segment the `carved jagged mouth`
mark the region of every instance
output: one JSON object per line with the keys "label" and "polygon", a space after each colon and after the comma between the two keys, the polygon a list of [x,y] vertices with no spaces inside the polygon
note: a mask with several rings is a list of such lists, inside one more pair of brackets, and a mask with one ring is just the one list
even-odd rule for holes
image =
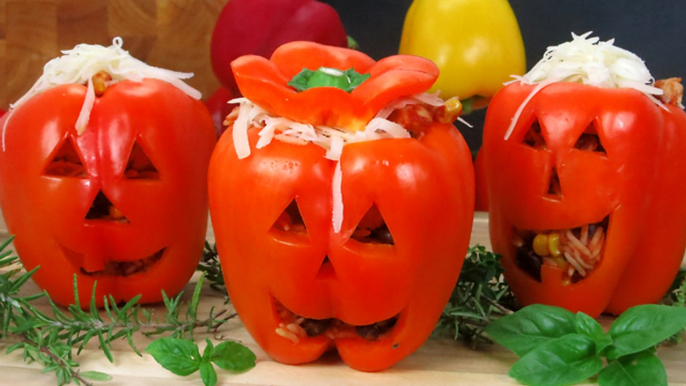
{"label": "carved jagged mouth", "polygon": [[515,248],[515,261],[518,266],[536,280],[541,282],[541,268],[546,265],[562,269],[562,284],[567,285],[578,282],[588,276],[602,259],[609,221],[608,215],[602,221],[571,229],[545,230],[528,230],[514,229],[513,236],[513,241]]}
{"label": "carved jagged mouth", "polygon": [[95,270],[86,270],[81,264],[83,261],[83,255],[64,247],[62,248],[70,261],[79,267],[81,273],[88,276],[115,276],[126,277],[141,273],[146,272],[160,260],[164,254],[165,248],[163,248],[151,255],[138,260],[128,261],[105,261],[103,269]]}
{"label": "carved jagged mouth", "polygon": [[360,337],[368,341],[374,341],[390,334],[398,321],[399,314],[391,318],[368,325],[354,326],[334,318],[322,319],[312,319],[303,317],[296,314],[289,310],[274,298],[274,303],[276,314],[280,319],[280,323],[276,329],[276,333],[281,336],[292,341],[297,344],[301,339],[309,337],[310,338],[324,335],[331,340]]}

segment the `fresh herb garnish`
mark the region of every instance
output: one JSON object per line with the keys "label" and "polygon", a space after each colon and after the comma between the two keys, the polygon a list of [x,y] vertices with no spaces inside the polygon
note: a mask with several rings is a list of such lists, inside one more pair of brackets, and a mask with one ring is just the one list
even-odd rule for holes
{"label": "fresh herb garnish", "polygon": [[217,250],[216,244],[211,245],[207,240],[205,243],[203,254],[196,270],[203,272],[206,278],[209,283],[210,287],[222,293],[226,294],[226,288]]}
{"label": "fresh herb garnish", "polygon": [[[524,384],[540,386],[566,385],[580,382],[597,374],[599,386],[610,386],[650,384],[656,386],[667,385],[665,370],[661,362],[654,354],[657,346],[686,326],[686,308],[663,305],[641,305],[628,309],[613,322],[608,332],[604,332],[599,323],[583,313],[574,314],[557,307],[533,305],[494,321],[486,329],[486,333],[498,343],[508,348],[521,357],[510,370],[509,375]],[[608,366],[603,367],[604,358]]]}
{"label": "fresh herb garnish", "polygon": [[370,77],[370,74],[360,74],[352,68],[344,71],[332,68],[325,67],[321,67],[315,71],[304,68],[301,72],[294,76],[292,80],[286,84],[301,92],[316,87],[336,87],[348,92],[352,91]]}
{"label": "fresh herb garnish", "polygon": [[471,343],[472,348],[480,342],[492,342],[484,333],[484,328],[494,319],[512,313],[515,308],[515,301],[508,285],[504,280],[502,275],[504,271],[500,263],[501,256],[489,251],[483,246],[478,245],[469,249],[458,282],[440,319],[435,333],[452,335],[456,340],[460,337]]}
{"label": "fresh herb garnish", "polygon": [[[137,304],[138,296],[124,305],[118,305],[112,297],[106,298],[102,311],[96,308],[94,294],[91,298],[90,308],[85,310],[73,305],[65,310],[54,304],[47,293],[25,296],[20,296],[19,291],[38,269],[23,273],[17,257],[5,250],[13,239],[9,239],[0,246],[0,339],[16,342],[7,348],[7,354],[22,349],[24,358],[28,362],[38,362],[44,365],[44,372],[55,372],[58,385],[72,383],[92,385],[91,381],[106,381],[112,378],[108,374],[92,371],[81,372],[76,357],[92,339],[96,339],[103,353],[110,361],[114,360],[111,350],[113,341],[124,339],[135,353],[141,355],[133,340],[134,334],[139,333],[150,337],[165,334],[175,342],[184,341],[183,345],[197,347],[193,339],[194,330],[216,331],[219,326],[234,317],[236,313],[226,315],[226,310],[216,311],[212,307],[207,318],[201,319],[198,315],[198,307],[205,274],[200,276],[189,302],[182,300],[183,293],[171,299],[162,292],[166,313],[161,320],[153,317],[153,313]],[[251,368],[249,350],[236,342],[225,342],[218,345],[208,358],[219,367],[231,367],[232,371],[241,371]],[[50,314],[39,310],[32,304],[39,298],[47,299],[50,305]],[[212,384],[212,371],[203,364],[202,377],[206,384]],[[78,293],[75,280],[74,293],[78,303]]]}
{"label": "fresh herb garnish", "polygon": [[179,376],[187,376],[199,370],[202,379],[205,386],[215,386],[217,381],[217,374],[212,364],[224,370],[239,372],[248,370],[255,366],[256,355],[244,346],[236,342],[228,341],[220,343],[215,347],[210,340],[206,338],[206,346],[201,356],[198,346],[187,340],[175,338],[160,338],[151,343],[145,350],[164,368]]}

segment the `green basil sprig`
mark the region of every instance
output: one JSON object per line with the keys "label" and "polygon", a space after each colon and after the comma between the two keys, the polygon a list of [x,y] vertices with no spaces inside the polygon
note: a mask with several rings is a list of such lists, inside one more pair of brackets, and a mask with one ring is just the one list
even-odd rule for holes
{"label": "green basil sprig", "polygon": [[220,343],[215,347],[210,340],[206,339],[207,344],[201,356],[198,345],[188,340],[175,338],[161,338],[152,342],[145,350],[164,368],[179,376],[187,376],[199,370],[204,386],[215,386],[217,382],[217,375],[213,364],[222,369],[234,372],[240,372],[248,370],[255,366],[256,355],[244,346],[236,342],[228,341]]}
{"label": "green basil sprig", "polygon": [[595,319],[581,312],[574,314],[559,307],[532,305],[490,323],[485,332],[495,341],[511,350],[520,357],[510,370],[509,375],[523,384],[534,386],[559,386],[577,383],[596,375],[599,386],[633,386],[640,385],[667,386],[667,378],[664,366],[654,352],[658,345],[686,327],[686,308],[658,305],[641,305],[629,309],[614,321],[607,333]]}

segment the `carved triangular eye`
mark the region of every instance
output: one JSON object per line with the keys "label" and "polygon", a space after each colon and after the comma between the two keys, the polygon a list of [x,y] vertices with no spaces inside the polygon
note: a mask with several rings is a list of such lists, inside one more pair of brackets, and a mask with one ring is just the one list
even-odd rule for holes
{"label": "carved triangular eye", "polygon": [[594,123],[591,123],[581,135],[573,147],[580,150],[596,152],[602,154],[606,154],[605,150],[601,143]]}
{"label": "carved triangular eye", "polygon": [[159,179],[159,172],[143,149],[138,143],[134,143],[126,167],[124,174],[125,178],[130,179]]}
{"label": "carved triangular eye", "polygon": [[534,121],[525,135],[523,143],[528,146],[532,147],[536,149],[547,149],[547,145],[544,137],[541,132],[541,127],[537,118]]}
{"label": "carved triangular eye", "polygon": [[300,211],[295,198],[286,208],[275,222],[273,228],[284,232],[307,233],[306,227]]}
{"label": "carved triangular eye", "polygon": [[361,220],[351,237],[353,239],[360,242],[366,243],[383,244],[394,245],[393,237],[388,228],[380,212],[375,204],[373,204]]}
{"label": "carved triangular eye", "polygon": [[93,201],[90,208],[85,217],[86,220],[106,220],[127,223],[130,222],[123,213],[117,208],[112,203],[102,191],[99,191]]}
{"label": "carved triangular eye", "polygon": [[52,159],[46,166],[44,174],[50,176],[72,177],[85,178],[87,175],[84,164],[71,139],[68,136],[59,146]]}
{"label": "carved triangular eye", "polygon": [[558,174],[554,166],[551,170],[549,180],[549,185],[547,193],[548,197],[558,200],[562,199],[562,191]]}

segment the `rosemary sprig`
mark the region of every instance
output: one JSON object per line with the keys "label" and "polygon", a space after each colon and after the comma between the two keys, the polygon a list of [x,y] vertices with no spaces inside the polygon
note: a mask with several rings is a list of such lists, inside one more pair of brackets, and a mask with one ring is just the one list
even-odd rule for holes
{"label": "rosemary sprig", "polygon": [[502,275],[504,271],[500,263],[501,256],[486,250],[485,246],[477,245],[469,249],[456,286],[435,330],[435,334],[444,335],[450,335],[457,339],[461,337],[468,342],[473,349],[481,342],[493,343],[486,335],[483,330],[494,319],[511,313],[516,309],[516,303],[509,286],[504,280]]}
{"label": "rosemary sprig", "polygon": [[[237,315],[226,310],[215,311],[213,306],[207,318],[199,318],[198,307],[205,274],[200,276],[190,300],[184,302],[182,293],[172,298],[163,293],[166,314],[160,319],[155,318],[152,312],[137,303],[139,296],[120,306],[112,297],[106,298],[101,312],[95,305],[95,287],[92,296],[89,310],[85,310],[73,305],[64,310],[51,301],[47,293],[20,297],[19,291],[37,270],[23,273],[17,261],[17,257],[5,250],[10,243],[11,239],[0,246],[0,268],[5,272],[0,275],[0,339],[15,341],[7,350],[7,354],[22,349],[24,359],[29,362],[36,361],[44,366],[44,372],[55,372],[58,385],[71,383],[92,385],[91,380],[101,381],[110,379],[108,375],[98,372],[81,372],[79,366],[74,357],[80,353],[91,340],[97,340],[99,347],[111,363],[114,359],[112,353],[112,342],[124,339],[136,354],[142,355],[134,343],[134,335],[138,333],[148,336],[168,335],[170,339],[187,340],[193,344],[193,332],[200,327],[210,333]],[[34,300],[45,297],[50,305],[50,313],[42,312],[33,305]],[[74,286],[75,304],[79,304],[75,277]]]}

